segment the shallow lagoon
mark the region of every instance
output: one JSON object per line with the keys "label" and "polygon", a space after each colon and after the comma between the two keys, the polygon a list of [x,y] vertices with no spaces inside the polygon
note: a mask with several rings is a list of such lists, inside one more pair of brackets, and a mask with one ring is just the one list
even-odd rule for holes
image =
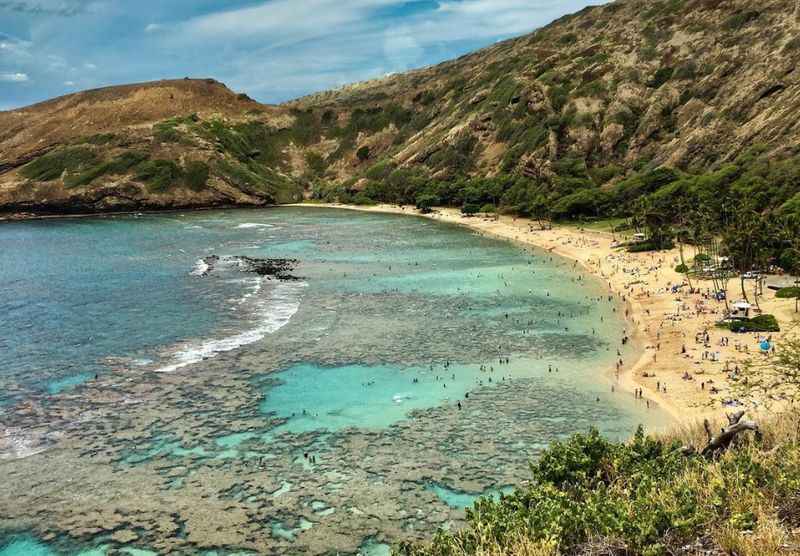
{"label": "shallow lagoon", "polygon": [[[3,360],[6,409],[0,419],[13,436],[6,438],[0,463],[12,486],[0,495],[0,524],[7,531],[26,531],[66,554],[96,548],[204,553],[382,553],[390,541],[424,536],[441,526],[457,526],[464,515],[461,507],[481,494],[493,495],[527,477],[527,462],[553,440],[594,425],[612,436],[627,436],[640,421],[655,427],[666,420],[658,411],[648,411],[625,393],[612,393],[609,374],[625,325],[602,286],[567,261],[476,235],[464,229],[415,218],[318,209],[279,209],[15,224],[0,228],[0,243],[13,249],[3,259],[25,263],[0,275],[0,286],[23,299],[35,299],[46,290],[40,314],[13,300],[17,322],[32,319],[20,334],[3,336],[21,358]],[[297,274],[304,285],[276,307],[275,283],[253,284],[252,278],[225,271],[204,277],[191,274],[197,260],[208,254],[298,258]],[[192,357],[193,349],[262,328],[272,309],[286,311],[287,303],[297,305],[289,320],[271,327],[262,339],[219,353],[208,353],[171,373],[157,372]],[[41,277],[23,250],[37,254],[40,243],[87,241],[93,240],[93,250],[73,250],[70,264],[81,271],[72,275],[62,259],[47,260]],[[75,327],[41,341],[48,323],[35,322],[40,315],[67,314],[60,326]],[[85,351],[74,340],[86,337],[104,339]],[[95,307],[103,318],[81,318],[82,307]],[[47,290],[52,276],[59,276],[61,294]],[[14,272],[32,275],[27,287]],[[72,503],[77,484],[82,504]]]}

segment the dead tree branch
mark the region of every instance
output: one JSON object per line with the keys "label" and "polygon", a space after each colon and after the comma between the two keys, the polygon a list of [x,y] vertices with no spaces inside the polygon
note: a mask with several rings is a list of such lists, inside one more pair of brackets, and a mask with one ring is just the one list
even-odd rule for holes
{"label": "dead tree branch", "polygon": [[759,439],[761,435],[758,424],[753,421],[742,419],[746,411],[739,411],[728,416],[729,426],[722,428],[720,433],[714,436],[710,436],[710,427],[706,421],[706,430],[710,437],[708,444],[700,453],[705,457],[715,457],[729,448],[731,444],[740,433],[747,431],[754,431]]}

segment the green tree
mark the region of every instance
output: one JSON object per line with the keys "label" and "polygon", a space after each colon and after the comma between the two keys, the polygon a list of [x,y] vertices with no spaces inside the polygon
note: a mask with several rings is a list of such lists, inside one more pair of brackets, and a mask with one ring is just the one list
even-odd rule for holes
{"label": "green tree", "polygon": [[370,150],[369,146],[364,145],[366,146],[363,146],[358,149],[356,154],[358,159],[363,162],[364,161],[368,160],[370,157]]}
{"label": "green tree", "polygon": [[[724,251],[728,254],[733,267],[740,275],[741,292],[745,300],[749,301],[745,285],[746,273],[763,268],[768,257],[768,247],[767,242],[770,232],[768,224],[764,216],[754,210],[748,205],[741,204],[732,211],[732,219],[731,226],[726,229],[723,234]],[[758,305],[757,287],[753,295],[757,307]]]}
{"label": "green tree", "polygon": [[434,195],[428,193],[424,193],[417,196],[416,201],[416,208],[420,210],[423,214],[427,214],[431,212],[438,202],[438,198]]}
{"label": "green tree", "polygon": [[800,312],[800,237],[798,237],[798,231],[796,226],[791,226],[788,231],[791,235],[790,246],[782,252],[779,262],[784,271],[795,277],[795,287],[793,291],[795,300],[795,312]]}

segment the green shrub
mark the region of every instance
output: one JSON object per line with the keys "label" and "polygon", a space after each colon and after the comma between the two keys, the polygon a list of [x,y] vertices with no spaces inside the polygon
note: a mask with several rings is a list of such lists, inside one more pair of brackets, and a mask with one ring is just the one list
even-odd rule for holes
{"label": "green shrub", "polygon": [[689,272],[689,268],[686,264],[680,264],[674,268],[676,272],[681,274],[685,274]]}
{"label": "green shrub", "polygon": [[578,548],[594,540],[612,539],[626,547],[619,553],[638,554],[660,554],[668,552],[658,542],[668,534],[677,547],[700,532],[711,514],[698,492],[680,480],[682,475],[697,468],[697,460],[685,457],[676,445],[645,437],[641,429],[629,444],[617,444],[603,439],[596,430],[574,436],[567,441],[553,443],[531,467],[531,484],[497,500],[482,498],[467,510],[467,527],[455,532],[440,532],[430,546],[405,545],[400,547],[400,554],[423,556],[450,556],[481,553],[512,554],[514,544],[523,538],[534,543],[547,543],[559,546],[565,554],[579,553]]}
{"label": "green shrub", "polygon": [[305,155],[305,161],[307,166],[312,174],[319,177],[324,174],[328,166],[327,162],[324,157],[317,153],[313,152],[307,152]]}
{"label": "green shrub", "polygon": [[70,187],[75,187],[88,185],[96,179],[105,175],[122,175],[126,173],[131,169],[148,159],[148,155],[135,151],[126,151],[110,162],[103,162],[83,171],[79,174],[67,177],[65,180],[65,186]]}
{"label": "green shrub", "polygon": [[370,150],[369,146],[362,146],[357,150],[356,154],[358,159],[363,162],[364,161],[368,160],[370,157]]}
{"label": "green shrub", "polygon": [[649,556],[703,552],[733,554],[782,554],[798,523],[797,509],[800,502],[800,447],[798,443],[798,416],[791,410],[773,417],[758,416],[759,435],[741,434],[726,452],[708,458],[685,452],[681,446],[705,444],[705,433],[700,425],[658,438],[646,437],[640,428],[631,440],[623,444],[606,440],[595,430],[551,444],[531,466],[530,480],[499,500],[483,497],[466,511],[466,525],[457,529],[440,530],[429,543],[403,543],[392,552],[399,556],[431,556],[619,554]]}
{"label": "green shrub", "polygon": [[779,332],[780,328],[776,318],[770,314],[765,314],[749,319],[745,319],[721,323],[719,326],[730,330],[735,333],[762,332]]}
{"label": "green shrub", "polygon": [[656,89],[660,88],[662,86],[672,78],[675,71],[675,69],[671,67],[660,67],[656,72],[651,79],[647,84],[648,87]]}
{"label": "green shrub", "polygon": [[[215,144],[217,152],[228,155],[246,164],[253,161],[273,167],[285,167],[288,162],[288,156],[284,151],[286,146],[296,137],[293,129],[274,129],[259,121],[250,121],[242,123],[233,124],[220,120],[211,120],[195,126],[196,132],[209,141]],[[303,134],[299,131],[298,136]]]}
{"label": "green shrub", "polygon": [[367,194],[363,192],[358,192],[353,198],[352,203],[358,205],[363,206],[374,205],[376,204],[374,200],[370,198]]}
{"label": "green shrub", "polygon": [[792,299],[800,297],[800,287],[786,287],[782,288],[776,292],[776,297],[784,299]]}
{"label": "green shrub", "polygon": [[548,94],[552,107],[556,112],[560,112],[567,103],[569,98],[570,88],[566,85],[562,84],[550,87]]}
{"label": "green shrub", "polygon": [[95,145],[106,145],[112,142],[116,139],[116,135],[109,133],[104,134],[98,134],[88,137],[83,140],[84,143]]}
{"label": "green shrub", "polygon": [[164,192],[178,185],[182,182],[183,174],[182,170],[174,161],[168,160],[153,160],[141,164],[137,169],[136,179],[147,184],[149,190],[155,192]]}
{"label": "green shrub", "polygon": [[800,37],[794,37],[785,44],[783,48],[783,52],[792,52],[796,50],[800,50]]}
{"label": "green shrub", "polygon": [[217,175],[230,184],[247,193],[261,197],[275,203],[294,202],[300,200],[301,188],[298,183],[259,163],[252,161],[246,164],[236,161],[231,161],[224,159],[218,159],[215,164],[214,170]]}
{"label": "green shrub", "polygon": [[578,39],[577,35],[574,33],[568,33],[563,35],[558,39],[558,43],[562,45],[570,45],[576,43]]}
{"label": "green shrub", "polygon": [[601,167],[595,167],[588,171],[590,175],[596,184],[601,185],[624,173],[624,169],[620,166],[615,164],[611,164]]}
{"label": "green shrub", "polygon": [[210,169],[208,165],[201,161],[189,161],[186,165],[184,179],[185,185],[190,189],[194,191],[200,191],[206,187],[210,174]]}
{"label": "green shrub", "polygon": [[415,201],[416,208],[420,210],[423,214],[427,214],[431,212],[433,208],[439,204],[439,199],[435,195],[429,194],[421,194],[416,197],[416,203]]}
{"label": "green shrub", "polygon": [[126,151],[114,159],[108,166],[108,173],[113,174],[122,174],[133,168],[139,164],[145,161],[150,157],[146,154],[138,151]]}
{"label": "green shrub", "polygon": [[461,208],[461,212],[466,215],[472,215],[476,214],[480,212],[481,206],[477,204],[473,203],[464,203]]}
{"label": "green shrub", "polygon": [[497,212],[497,207],[493,204],[484,204],[480,209],[479,213],[492,214],[493,214]]}
{"label": "green shrub", "polygon": [[641,48],[638,53],[639,57],[646,61],[650,61],[656,59],[658,56],[658,51],[656,45],[651,43],[648,43]]}
{"label": "green shrub", "polygon": [[199,117],[195,113],[184,117],[174,117],[158,123],[153,126],[153,136],[158,142],[165,143],[178,143],[188,145],[194,144],[188,134],[178,129],[179,125],[190,126],[200,121]]}
{"label": "green shrub", "polygon": [[387,178],[395,168],[395,164],[388,160],[384,160],[375,164],[366,171],[366,177],[371,180],[381,180]]}
{"label": "green shrub", "polygon": [[677,80],[687,80],[692,79],[696,76],[697,72],[696,64],[690,60],[676,68],[672,77]]}
{"label": "green shrub", "polygon": [[729,17],[724,24],[724,28],[730,31],[738,30],[747,25],[759,17],[760,13],[756,10],[744,10]]}
{"label": "green shrub", "polygon": [[166,126],[159,124],[154,127],[154,138],[161,143],[181,143],[184,139],[183,134],[173,126]]}
{"label": "green shrub", "polygon": [[74,172],[96,163],[97,158],[93,151],[84,147],[68,147],[58,149],[48,153],[34,160],[23,167],[20,172],[23,177],[38,181],[51,181],[60,178],[64,172]]}

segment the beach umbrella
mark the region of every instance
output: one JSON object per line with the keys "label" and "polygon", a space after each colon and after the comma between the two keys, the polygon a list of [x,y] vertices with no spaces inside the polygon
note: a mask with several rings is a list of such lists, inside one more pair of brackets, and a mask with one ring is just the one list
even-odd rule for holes
{"label": "beach umbrella", "polygon": [[760,345],[761,350],[765,352],[769,351],[771,347],[770,342],[767,340],[763,340]]}

